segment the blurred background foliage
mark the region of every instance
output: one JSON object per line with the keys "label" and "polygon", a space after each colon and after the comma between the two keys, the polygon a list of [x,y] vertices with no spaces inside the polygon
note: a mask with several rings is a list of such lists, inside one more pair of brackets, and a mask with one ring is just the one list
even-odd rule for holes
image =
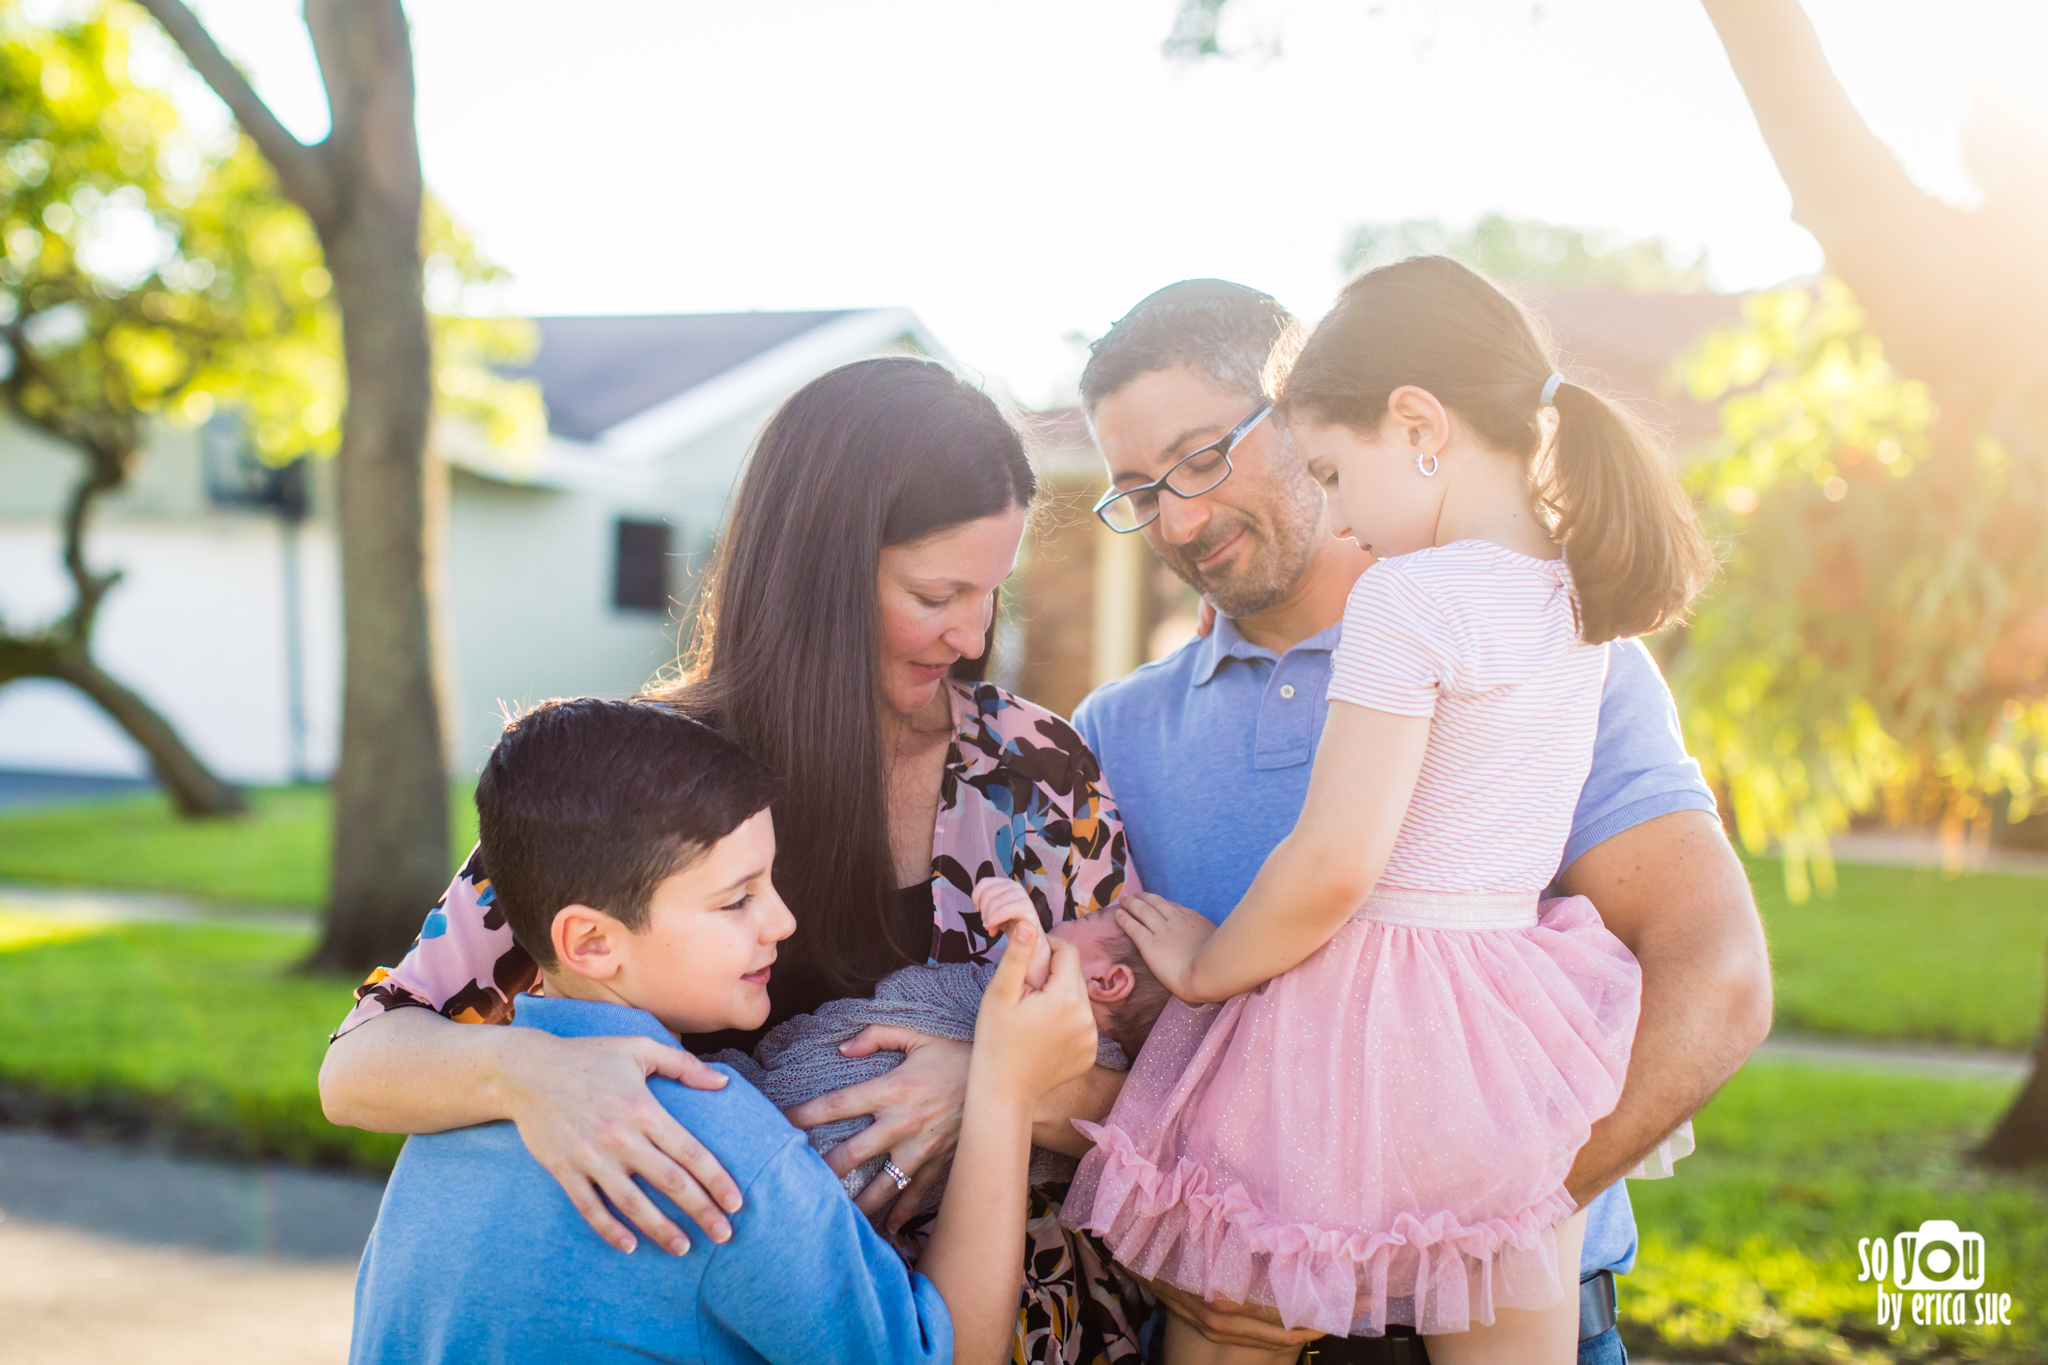
{"label": "blurred background foliage", "polygon": [[[134,424],[147,414],[200,422],[221,409],[238,415],[257,454],[274,463],[335,452],[345,398],[338,316],[330,301],[332,283],[310,223],[280,192],[269,166],[244,135],[196,126],[178,105],[171,80],[184,63],[154,24],[131,5],[89,7],[68,26],[39,26],[11,7],[0,11],[0,326],[5,329],[19,415],[62,439]],[[506,315],[498,297],[505,273],[479,253],[472,235],[431,200],[421,229],[430,301],[435,306],[436,384],[442,415],[474,422],[497,444],[530,448],[545,429],[537,385],[503,376],[498,368],[529,358],[538,340],[529,322]]]}
{"label": "blurred background foliage", "polygon": [[[270,164],[245,135],[189,118],[177,91],[184,60],[153,21],[128,3],[84,4],[39,23],[14,4],[0,8],[0,398],[15,417],[82,459],[59,514],[62,564],[73,590],[69,606],[51,619],[0,622],[0,685],[17,678],[57,679],[84,692],[143,749],[186,816],[242,812],[243,796],[212,773],[161,711],[95,660],[92,642],[101,607],[122,572],[95,565],[89,534],[100,503],[126,487],[156,422],[233,421],[254,457],[273,467],[336,453],[347,398],[339,311],[314,225],[281,191]],[[499,295],[504,275],[437,203],[421,218],[425,281],[443,308],[431,318],[440,416],[457,440],[465,427],[514,457],[537,448],[546,424],[537,385],[501,373],[532,354],[538,337],[530,322],[505,315]]]}
{"label": "blurred background foliage", "polygon": [[159,34],[140,12],[118,4],[60,28],[32,25],[13,8],[0,12],[0,311],[5,314],[14,405],[19,416],[64,441],[96,438],[136,446],[140,418],[159,413],[200,421],[224,405],[241,412],[256,449],[275,461],[334,449],[342,400],[337,325],[322,302],[330,287],[309,223],[277,194],[267,166],[244,139],[206,136],[185,121],[164,79],[175,67]]}
{"label": "blurred background foliage", "polygon": [[1696,293],[1707,288],[1707,263],[1704,249],[1687,260],[1660,238],[1639,238],[1487,212],[1467,228],[1431,218],[1359,226],[1353,229],[1341,253],[1342,268],[1353,273],[1420,254],[1448,255],[1507,284],[1583,290],[1614,289],[1632,293]]}
{"label": "blurred background foliage", "polygon": [[1926,386],[1895,374],[1846,286],[1829,278],[1811,289],[1781,289],[1747,299],[1741,324],[1707,335],[1676,365],[1672,380],[1701,402],[1721,401],[1721,433],[1690,472],[1725,563],[1666,662],[1691,749],[1726,795],[1747,848],[1782,847],[1792,894],[1833,885],[1828,839],[1858,817],[1941,827],[1952,839],[1989,822],[1999,801],[2009,819],[2025,818],[2048,781],[2048,704],[2048,459],[2031,414],[2007,413],[1961,452],[1937,459],[1928,438],[1938,414]]}

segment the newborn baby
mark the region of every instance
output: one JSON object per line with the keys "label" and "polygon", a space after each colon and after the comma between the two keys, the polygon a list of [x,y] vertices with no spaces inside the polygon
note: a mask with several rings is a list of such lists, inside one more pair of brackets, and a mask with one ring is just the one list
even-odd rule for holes
{"label": "newborn baby", "polygon": [[[782,1110],[886,1073],[904,1060],[900,1052],[881,1052],[858,1058],[841,1055],[838,1047],[872,1024],[893,1024],[939,1037],[970,1042],[981,998],[996,969],[992,964],[917,965],[900,969],[879,983],[871,999],[840,999],[778,1025],[763,1038],[752,1056],[732,1049],[708,1059],[730,1065]],[[1111,914],[1057,924],[1050,932],[1076,946],[1100,1036],[1098,1064],[1121,1071],[1134,1058],[1170,996]],[[1007,879],[986,879],[975,885],[972,896],[987,933],[1006,937],[1005,950],[1031,953],[1027,979],[1032,988],[1043,987],[1049,973],[1051,952],[1028,891]],[[874,1121],[865,1115],[808,1130],[810,1144],[822,1155]],[[1031,1175],[1034,1184],[1070,1178],[1073,1159],[1034,1147]],[[858,1194],[881,1169],[885,1158],[878,1155],[842,1178],[850,1194]],[[944,1182],[930,1188],[919,1208],[936,1207]]]}

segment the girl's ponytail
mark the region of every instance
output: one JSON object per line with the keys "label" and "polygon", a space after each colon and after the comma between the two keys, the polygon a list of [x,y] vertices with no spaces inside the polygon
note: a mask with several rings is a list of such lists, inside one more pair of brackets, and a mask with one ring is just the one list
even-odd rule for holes
{"label": "girl's ponytail", "polygon": [[[1678,620],[1712,571],[1713,558],[1674,470],[1634,418],[1593,391],[1571,384],[1548,385],[1555,366],[1536,326],[1517,303],[1485,277],[1448,258],[1424,256],[1376,269],[1353,279],[1312,334],[1286,376],[1280,395],[1281,416],[1376,431],[1384,420],[1390,394],[1403,384],[1422,387],[1455,412],[1489,448],[1530,462],[1539,497],[1551,514],[1577,589],[1581,634],[1589,644],[1645,633]],[[1547,448],[1541,410],[1548,395],[1558,421]]]}
{"label": "girl's ponytail", "polygon": [[1536,470],[1540,497],[1557,514],[1556,536],[1562,544],[1577,592],[1582,636],[1589,644],[1646,634],[1678,620],[1711,573],[1715,561],[1675,472],[1634,417],[1590,389],[1562,382],[1553,396],[1558,419],[1546,460]]}

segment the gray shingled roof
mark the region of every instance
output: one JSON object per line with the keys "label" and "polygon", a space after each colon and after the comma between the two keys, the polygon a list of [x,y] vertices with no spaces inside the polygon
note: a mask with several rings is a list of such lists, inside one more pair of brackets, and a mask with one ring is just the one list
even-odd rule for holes
{"label": "gray shingled roof", "polygon": [[565,438],[589,441],[616,425],[827,322],[846,315],[841,310],[680,315],[537,318],[541,342],[533,361],[513,372],[539,380],[547,407],[550,432]]}

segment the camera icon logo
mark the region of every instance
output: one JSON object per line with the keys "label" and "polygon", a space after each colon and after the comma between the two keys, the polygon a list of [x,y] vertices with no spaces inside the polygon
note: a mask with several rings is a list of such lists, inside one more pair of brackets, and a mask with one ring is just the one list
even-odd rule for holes
{"label": "camera icon logo", "polygon": [[1893,1240],[1892,1271],[1895,1285],[1901,1291],[1966,1291],[1980,1289],[1985,1279],[1984,1240],[1980,1234],[1962,1231],[1955,1222],[1944,1220],[1927,1220],[1914,1232],[1899,1232]]}

